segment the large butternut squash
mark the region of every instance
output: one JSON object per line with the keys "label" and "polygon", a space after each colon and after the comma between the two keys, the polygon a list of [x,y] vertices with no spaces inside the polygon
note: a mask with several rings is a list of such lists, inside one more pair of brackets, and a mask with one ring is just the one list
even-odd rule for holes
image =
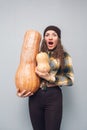
{"label": "large butternut squash", "polygon": [[35,92],[37,91],[40,85],[40,80],[38,76],[37,76],[35,72],[36,62],[36,55],[37,55],[39,51],[39,47],[41,39],[41,34],[38,32],[34,30],[30,30],[26,32],[24,38],[22,49],[20,57],[20,63],[17,70],[15,78],[16,87],[20,90],[20,92],[24,90],[26,90],[26,92],[30,92],[29,91],[34,93]]}

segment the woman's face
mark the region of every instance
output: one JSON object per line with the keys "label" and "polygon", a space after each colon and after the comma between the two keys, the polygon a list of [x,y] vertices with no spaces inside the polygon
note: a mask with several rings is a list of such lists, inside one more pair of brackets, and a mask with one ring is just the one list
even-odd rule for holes
{"label": "woman's face", "polygon": [[44,38],[46,42],[47,46],[49,50],[52,50],[57,46],[59,38],[56,32],[52,30],[48,30],[45,34]]}

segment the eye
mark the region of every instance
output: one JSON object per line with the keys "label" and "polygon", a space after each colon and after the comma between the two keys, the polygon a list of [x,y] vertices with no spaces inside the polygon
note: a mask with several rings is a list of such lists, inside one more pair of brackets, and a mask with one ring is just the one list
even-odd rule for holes
{"label": "eye", "polygon": [[45,35],[46,37],[50,35],[48,34],[47,32]]}
{"label": "eye", "polygon": [[55,33],[51,34],[55,37],[58,35]]}

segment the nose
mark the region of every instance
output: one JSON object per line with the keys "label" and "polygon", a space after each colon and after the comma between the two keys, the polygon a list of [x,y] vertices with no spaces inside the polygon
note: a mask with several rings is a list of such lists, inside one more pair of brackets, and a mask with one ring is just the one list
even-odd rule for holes
{"label": "nose", "polygon": [[49,39],[53,39],[52,35],[49,35]]}

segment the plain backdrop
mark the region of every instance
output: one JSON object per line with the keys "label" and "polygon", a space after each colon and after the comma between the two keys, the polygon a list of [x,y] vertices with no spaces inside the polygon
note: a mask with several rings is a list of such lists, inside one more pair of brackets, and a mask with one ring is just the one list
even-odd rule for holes
{"label": "plain backdrop", "polygon": [[20,54],[24,36],[25,32],[30,29],[34,29],[38,31],[42,34],[45,27],[49,25],[54,25],[58,26],[61,30],[62,32],[62,36],[61,40],[64,47],[70,54],[72,58],[73,62],[74,71],[75,77],[75,82],[73,86],[71,87],[62,87],[63,95],[63,117],[61,126],[61,130],[86,130],[87,128],[87,88],[86,84],[87,78],[86,73],[87,75],[87,18],[87,1],[85,0],[52,0],[54,1],[48,0],[0,0],[0,130],[33,130],[30,119],[30,116],[28,112],[28,98],[20,98],[16,96],[15,76],[16,70],[19,64],[20,58]]}

